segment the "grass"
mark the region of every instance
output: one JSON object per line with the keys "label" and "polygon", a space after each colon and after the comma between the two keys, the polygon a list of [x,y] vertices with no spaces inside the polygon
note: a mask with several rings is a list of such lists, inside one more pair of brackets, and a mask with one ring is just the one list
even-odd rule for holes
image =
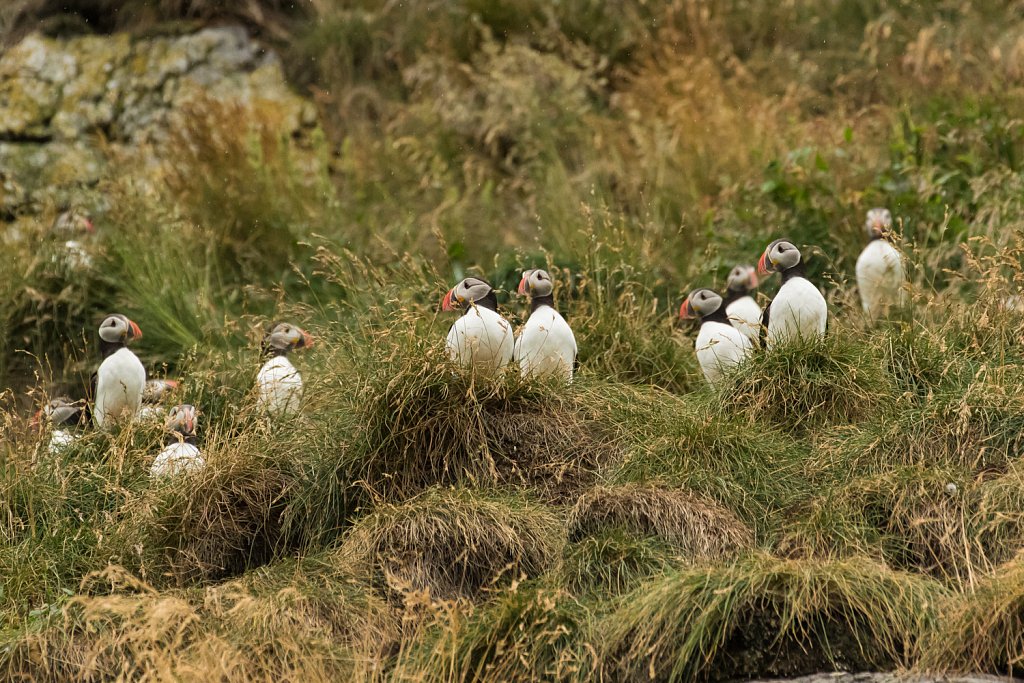
{"label": "grass", "polygon": [[[684,680],[790,676],[824,669],[1020,673],[1024,378],[1024,317],[1012,300],[1024,286],[1022,62],[1018,10],[993,2],[918,5],[862,1],[755,3],[460,1],[446,3],[338,2],[126,2],[25,2],[0,17],[0,34],[10,43],[34,26],[57,37],[127,29],[141,36],[189,31],[206,22],[240,21],[277,51],[294,87],[315,102],[321,123],[294,139],[281,139],[273,107],[199,100],[170,131],[157,168],[125,155],[84,201],[98,227],[87,245],[93,268],[68,268],[50,225],[60,206],[4,218],[27,237],[4,235],[0,263],[0,587],[0,677],[267,680]],[[827,337],[755,354],[718,389],[707,388],[692,353],[695,331],[676,320],[682,294],[697,286],[723,287],[725,274],[783,234],[805,247],[810,277],[830,303]],[[93,432],[56,456],[28,417],[50,396],[82,397],[99,359],[94,326],[107,311],[122,311],[145,330],[135,349],[152,375],[182,379],[175,399],[198,406],[205,469],[184,479],[151,482],[147,471],[164,438],[158,425]],[[495,284],[501,312],[518,326],[530,313],[515,291],[522,270],[535,266],[553,273],[557,303],[580,343],[579,368],[572,385],[463,375],[449,363],[442,342],[453,319],[437,305],[452,283],[473,274]],[[910,306],[888,321],[865,320],[854,285],[865,211],[888,205],[910,273]],[[290,356],[306,382],[300,414],[273,423],[258,415],[254,390],[262,332],[270,320],[289,320],[314,334],[314,348]],[[778,285],[768,279],[756,294],[765,303]]]}

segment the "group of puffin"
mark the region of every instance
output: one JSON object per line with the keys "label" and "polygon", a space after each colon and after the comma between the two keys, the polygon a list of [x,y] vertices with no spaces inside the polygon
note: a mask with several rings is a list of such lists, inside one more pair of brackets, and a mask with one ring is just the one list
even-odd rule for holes
{"label": "group of puffin", "polygon": [[518,288],[519,295],[529,297],[532,313],[515,336],[511,325],[498,311],[495,291],[486,281],[473,277],[464,279],[448,292],[441,303],[444,311],[462,310],[463,315],[454,322],[447,336],[446,345],[450,358],[460,367],[484,374],[495,374],[514,361],[524,378],[552,377],[572,381],[578,349],[572,329],[554,306],[553,283],[550,275],[543,269],[532,269],[523,273]]}
{"label": "group of puffin", "polygon": [[[50,424],[49,452],[55,455],[76,441],[90,422],[98,429],[105,429],[118,422],[128,420],[151,421],[163,420],[167,434],[165,446],[155,457],[150,468],[151,477],[160,477],[198,471],[206,463],[196,442],[199,412],[195,406],[187,404],[175,405],[168,411],[164,405],[180,384],[174,379],[147,379],[145,367],[128,345],[143,335],[135,322],[120,314],[111,314],[104,319],[98,330],[100,350],[103,358],[94,375],[92,400],[72,400],[63,396],[50,401],[36,414],[34,422],[40,425],[44,419]],[[272,324],[263,339],[262,350],[267,359],[256,375],[257,406],[261,412],[271,417],[279,417],[295,413],[298,409],[303,387],[301,375],[288,358],[289,351],[311,347],[313,338],[299,327],[286,322]]]}
{"label": "group of puffin", "polygon": [[[707,382],[713,385],[759,346],[770,348],[794,339],[824,336],[827,323],[827,305],[820,291],[806,278],[802,254],[792,242],[780,238],[767,246],[756,267],[738,265],[729,273],[725,296],[705,287],[692,291],[680,307],[680,318],[701,321],[694,351]],[[152,462],[151,475],[160,476],[196,471],[205,464],[196,442],[199,412],[194,405],[180,404],[167,411],[163,405],[179,386],[173,379],[147,379],[144,366],[128,345],[143,335],[138,325],[121,313],[106,316],[98,330],[103,359],[94,376],[92,402],[55,398],[36,414],[51,424],[50,452],[60,451],[79,437],[78,433],[90,420],[99,430],[124,419],[163,420],[168,442]],[[447,334],[446,349],[453,363],[472,372],[493,375],[515,362],[523,378],[553,377],[571,383],[579,350],[572,329],[554,306],[552,277],[542,268],[523,272],[517,293],[530,301],[531,313],[517,334],[498,310],[496,291],[483,279],[467,277],[446,293],[441,310],[462,312]],[[876,208],[867,213],[866,229],[870,240],[855,264],[857,281],[865,313],[877,317],[904,303],[906,291],[902,257],[891,242],[892,217],[888,209]],[[308,348],[314,343],[310,334],[290,322],[271,324],[261,343],[266,360],[256,375],[257,406],[262,413],[276,418],[297,412],[303,387],[301,375],[288,358],[289,352]],[[771,303],[762,310],[751,294],[761,278],[778,271],[783,282]]]}
{"label": "group of puffin", "polygon": [[[736,367],[757,347],[763,344],[768,349],[795,339],[811,339],[825,335],[828,314],[826,302],[820,291],[806,278],[803,258],[796,246],[785,239],[778,239],[768,245],[759,260],[756,274],[751,266],[737,266],[729,275],[725,298],[709,288],[700,288],[691,292],[680,308],[680,317],[684,319],[699,318],[701,325],[695,344],[697,359],[707,382],[714,385],[730,370]],[[904,304],[906,296],[906,278],[901,255],[891,242],[892,218],[889,209],[875,208],[868,212],[865,226],[869,240],[856,262],[856,277],[863,309],[871,317],[883,316]],[[762,312],[750,292],[758,283],[758,275],[766,276],[776,272],[780,273],[782,283],[774,299]]]}

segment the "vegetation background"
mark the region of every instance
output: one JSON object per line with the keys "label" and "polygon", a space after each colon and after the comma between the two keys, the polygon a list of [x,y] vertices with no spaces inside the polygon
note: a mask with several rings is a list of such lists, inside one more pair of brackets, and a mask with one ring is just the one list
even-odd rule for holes
{"label": "vegetation background", "polygon": [[[1014,303],[1022,281],[1024,2],[975,1],[521,0],[383,1],[19,0],[0,12],[0,29],[9,45],[28,32],[182,32],[207,24],[241,23],[281,55],[295,89],[316,101],[322,126],[309,140],[283,140],[262,112],[205,104],[158,152],[167,162],[156,191],[140,192],[131,166],[103,183],[110,210],[97,218],[97,264],[85,274],[54,269],[26,247],[0,252],[0,370],[7,386],[0,464],[0,677],[50,679],[251,680],[677,680],[799,674],[823,669],[1024,672],[1024,350],[1024,319]],[[27,401],[81,389],[95,364],[94,325],[110,309],[128,314],[146,331],[137,349],[152,374],[183,378],[178,400],[200,406],[206,470],[182,481],[152,482],[146,471],[162,437],[155,427],[89,434],[66,453],[51,457],[26,418]],[[719,286],[735,262],[754,262],[768,241],[783,234],[805,246],[813,280],[826,290],[832,317],[828,339],[758,355],[717,393],[704,386],[692,355],[692,333],[674,320],[681,298],[693,285]],[[491,280],[512,319],[525,315],[513,292],[521,269],[540,265],[557,275],[557,302],[577,332],[582,370],[571,388],[517,381],[473,382],[445,366],[442,342],[450,321],[436,305],[451,283],[470,272]],[[851,278],[867,208],[891,207],[912,274],[913,304],[901,319],[873,325],[862,318]],[[292,420],[268,425],[253,410],[260,324],[285,317],[315,333],[318,347],[297,361],[307,384],[304,411]]]}

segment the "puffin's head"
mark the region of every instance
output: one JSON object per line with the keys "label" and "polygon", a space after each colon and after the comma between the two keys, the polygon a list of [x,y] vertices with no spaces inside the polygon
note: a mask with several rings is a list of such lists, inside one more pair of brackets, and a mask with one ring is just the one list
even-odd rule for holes
{"label": "puffin's head", "polygon": [[85,412],[85,406],[84,401],[73,401],[66,397],[59,397],[50,401],[36,413],[32,421],[33,426],[40,427],[44,419],[54,426],[76,426],[82,423]]}
{"label": "puffin's head", "polygon": [[262,343],[264,351],[280,354],[288,353],[293,350],[309,348],[313,345],[313,339],[309,333],[291,323],[282,322],[270,325]]}
{"label": "puffin's head", "polygon": [[68,238],[86,234],[91,234],[95,232],[95,227],[87,212],[80,209],[68,209],[59,214],[55,220],[51,228],[52,233]]}
{"label": "puffin's head", "polygon": [[518,294],[526,296],[537,297],[550,296],[553,292],[553,284],[550,276],[545,270],[539,269],[532,269],[524,272],[518,287]]}
{"label": "puffin's head", "polygon": [[700,288],[691,292],[680,308],[680,319],[692,319],[698,317],[702,318],[715,313],[721,307],[723,300],[721,296],[712,290],[705,288]]}
{"label": "puffin's head", "polygon": [[727,289],[734,292],[746,293],[758,286],[758,279],[756,270],[753,266],[747,265],[736,265],[730,272],[727,278]]}
{"label": "puffin's head", "polygon": [[179,381],[168,379],[151,379],[146,382],[143,390],[142,401],[148,404],[158,404],[167,398],[171,392],[175,390],[179,385]]}
{"label": "puffin's head", "polygon": [[111,314],[104,319],[99,328],[99,336],[104,341],[114,343],[125,343],[142,337],[142,333],[138,325],[123,315],[119,314]]}
{"label": "puffin's head", "polygon": [[865,228],[870,238],[884,238],[890,234],[892,227],[892,216],[890,210],[880,207],[868,210],[865,224]]}
{"label": "puffin's head", "polygon": [[442,301],[442,310],[451,311],[457,308],[466,308],[473,303],[481,300],[493,291],[491,286],[485,281],[474,277],[470,277],[463,280],[447,293]]}
{"label": "puffin's head", "polygon": [[793,243],[783,238],[772,242],[763,253],[758,264],[758,274],[763,275],[790,269],[799,264],[801,260],[800,252]]}
{"label": "puffin's head", "polygon": [[165,423],[165,429],[169,432],[177,433],[187,437],[195,435],[198,425],[198,411],[194,406],[187,404],[181,404],[172,408],[167,417]]}

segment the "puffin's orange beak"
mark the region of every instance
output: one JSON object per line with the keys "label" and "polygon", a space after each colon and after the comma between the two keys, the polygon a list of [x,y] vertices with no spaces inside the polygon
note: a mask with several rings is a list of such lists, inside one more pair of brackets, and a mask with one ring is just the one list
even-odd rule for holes
{"label": "puffin's orange beak", "polygon": [[682,304],[680,308],[679,315],[680,319],[684,319],[685,320],[694,318],[687,298]]}
{"label": "puffin's orange beak", "polygon": [[94,225],[92,221],[88,219],[84,219],[83,224],[87,232],[91,234],[95,233],[95,229]]}
{"label": "puffin's orange beak", "polygon": [[189,412],[185,414],[184,422],[184,426],[186,430],[189,434],[193,434],[195,426],[195,417],[193,413]]}
{"label": "puffin's orange beak", "polygon": [[166,379],[164,381],[167,385],[169,387],[172,389],[177,389],[180,383],[176,380]]}
{"label": "puffin's orange beak", "polygon": [[138,325],[133,321],[129,320],[129,324],[132,335],[132,339],[137,339],[143,337],[142,332]]}
{"label": "puffin's orange beak", "polygon": [[519,295],[526,295],[526,290],[527,280],[524,276],[521,280],[518,286],[518,291],[517,289]]}
{"label": "puffin's orange beak", "polygon": [[442,311],[451,311],[455,309],[452,303],[452,298],[454,290],[449,290],[446,294],[442,301]]}
{"label": "puffin's orange beak", "polygon": [[41,428],[42,409],[38,409],[33,416],[29,424],[31,428],[36,429]]}
{"label": "puffin's orange beak", "polygon": [[302,331],[303,347],[306,348],[311,348],[314,343],[314,339],[307,331]]}
{"label": "puffin's orange beak", "polygon": [[762,254],[759,260],[757,269],[757,273],[762,276],[769,275],[769,271],[766,266],[767,251]]}
{"label": "puffin's orange beak", "polygon": [[757,272],[755,272],[751,274],[751,288],[757,288],[759,284],[759,280]]}

